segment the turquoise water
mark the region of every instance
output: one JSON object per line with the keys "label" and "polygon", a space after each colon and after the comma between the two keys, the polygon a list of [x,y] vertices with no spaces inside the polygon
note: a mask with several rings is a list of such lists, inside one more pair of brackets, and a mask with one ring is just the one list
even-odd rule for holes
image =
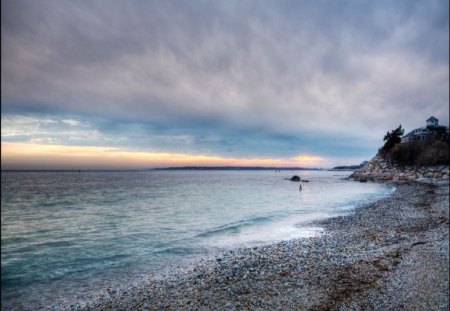
{"label": "turquoise water", "polygon": [[[241,247],[266,244],[277,241],[320,234],[321,229],[310,225],[310,221],[346,213],[358,204],[375,200],[393,192],[391,187],[370,183],[360,183],[341,180],[350,173],[322,171],[285,171],[277,173],[270,171],[143,171],[132,172],[2,172],[1,201],[1,258],[2,310],[21,309],[34,309],[71,303],[105,287],[128,286],[135,283],[143,276],[214,252]],[[296,174],[311,182],[302,184],[303,191],[298,191],[299,183],[283,180]]]}

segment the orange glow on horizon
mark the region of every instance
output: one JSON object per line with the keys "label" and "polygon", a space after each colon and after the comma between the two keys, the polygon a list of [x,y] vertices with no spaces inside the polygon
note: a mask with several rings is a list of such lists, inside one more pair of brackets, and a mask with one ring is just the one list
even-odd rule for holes
{"label": "orange glow on horizon", "polygon": [[303,155],[299,156],[298,156],[294,158],[293,159],[293,160],[304,163],[320,163],[324,161],[326,159],[317,156]]}
{"label": "orange glow on horizon", "polygon": [[197,155],[177,153],[133,151],[122,150],[118,148],[109,147],[87,146],[47,145],[29,143],[1,142],[2,149],[1,154],[2,168],[27,169],[97,169],[134,169],[173,166],[258,166],[291,167],[297,166],[308,167],[317,167],[325,163],[325,159],[317,156],[303,155],[288,159],[266,158],[231,158],[209,155]]}

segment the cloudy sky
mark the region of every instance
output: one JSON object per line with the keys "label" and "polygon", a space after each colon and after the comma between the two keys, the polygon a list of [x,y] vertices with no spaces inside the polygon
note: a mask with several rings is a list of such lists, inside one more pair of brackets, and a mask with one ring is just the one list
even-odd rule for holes
{"label": "cloudy sky", "polygon": [[384,134],[401,124],[407,131],[425,124],[425,120],[433,114],[443,124],[449,124],[449,0],[347,1],[294,0],[266,1],[255,0],[177,1],[61,1],[3,0],[1,18],[1,56],[2,112],[1,116],[2,168],[46,169],[83,168],[142,168],[181,165],[245,165],[331,167],[336,165],[357,164],[372,157],[383,143]]}

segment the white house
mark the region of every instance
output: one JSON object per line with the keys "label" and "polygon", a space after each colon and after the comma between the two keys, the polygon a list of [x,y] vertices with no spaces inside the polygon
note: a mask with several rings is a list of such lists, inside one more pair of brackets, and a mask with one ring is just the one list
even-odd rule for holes
{"label": "white house", "polygon": [[439,123],[439,120],[433,116],[432,116],[426,120],[426,127],[421,127],[413,130],[402,137],[401,140],[402,143],[413,141],[421,140],[425,140],[429,134],[428,127],[435,127],[439,126],[438,121]]}

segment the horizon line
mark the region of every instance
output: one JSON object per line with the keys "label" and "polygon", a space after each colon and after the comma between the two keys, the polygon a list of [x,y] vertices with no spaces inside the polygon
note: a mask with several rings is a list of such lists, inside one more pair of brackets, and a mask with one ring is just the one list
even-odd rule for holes
{"label": "horizon line", "polygon": [[351,169],[357,165],[348,165],[348,166],[322,167],[283,167],[261,166],[181,166],[165,167],[143,168],[135,169],[137,168],[107,169],[96,168],[86,169],[22,169],[18,168],[6,169],[1,169],[2,172],[43,172],[66,172],[99,171],[141,171],[164,170],[318,170]]}

